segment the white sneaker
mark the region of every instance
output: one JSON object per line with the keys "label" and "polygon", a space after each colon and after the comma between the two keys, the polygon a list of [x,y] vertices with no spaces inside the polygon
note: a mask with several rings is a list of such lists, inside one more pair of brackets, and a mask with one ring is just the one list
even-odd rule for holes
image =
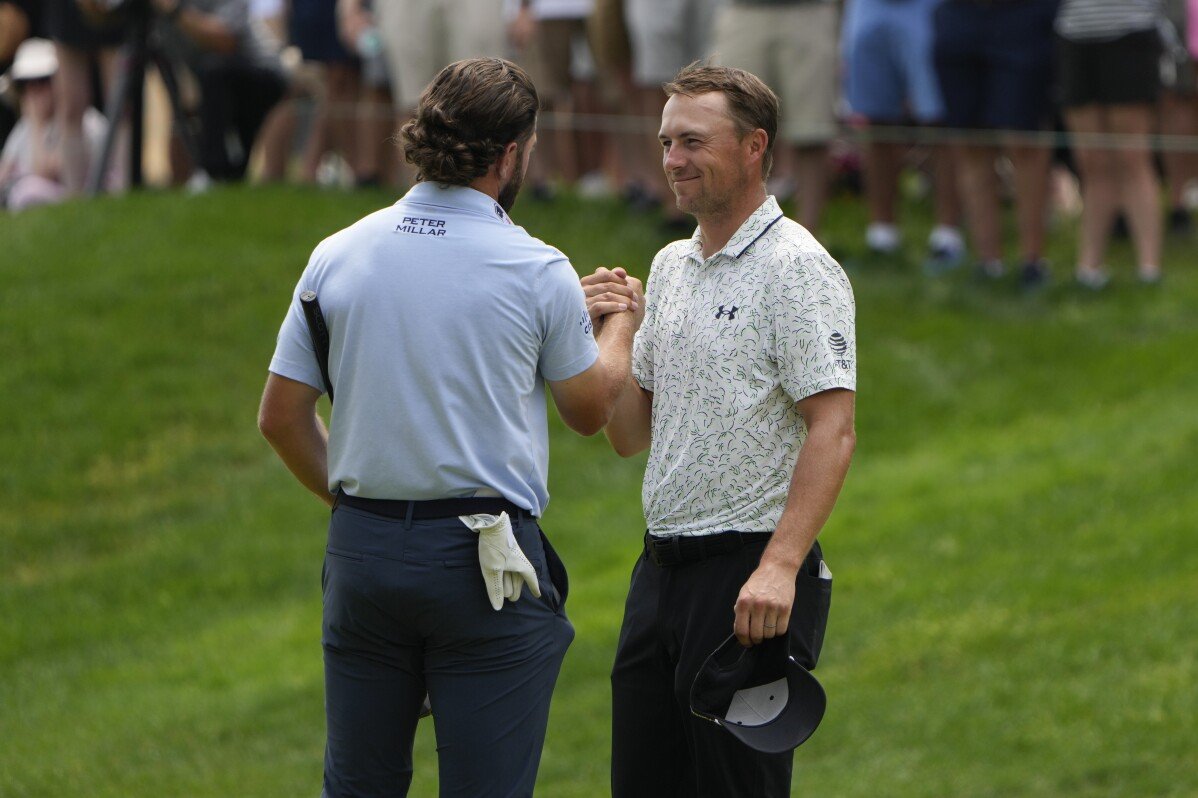
{"label": "white sneaker", "polygon": [[894,254],[901,245],[901,237],[897,226],[889,223],[870,223],[867,228],[865,238],[867,247],[876,253],[883,254]]}
{"label": "white sneaker", "polygon": [[1078,268],[1075,272],[1075,278],[1078,284],[1083,287],[1092,291],[1100,291],[1110,283],[1110,273],[1101,267],[1093,268]]}
{"label": "white sneaker", "polygon": [[939,224],[932,229],[928,239],[928,246],[930,250],[941,250],[965,253],[965,240],[960,228],[954,226]]}

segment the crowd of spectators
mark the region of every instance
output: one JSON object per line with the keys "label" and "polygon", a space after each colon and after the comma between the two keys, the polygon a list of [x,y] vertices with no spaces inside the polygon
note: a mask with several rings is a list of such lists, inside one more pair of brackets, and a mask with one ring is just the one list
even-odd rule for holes
{"label": "crowd of spectators", "polygon": [[[159,180],[201,186],[212,180],[291,180],[402,187],[413,179],[388,139],[413,110],[423,87],[444,64],[467,56],[504,55],[525,64],[539,86],[543,105],[540,146],[529,177],[532,197],[547,201],[562,189],[619,195],[634,209],[662,211],[663,224],[683,231],[690,226],[669,200],[654,138],[664,98],[660,85],[691,60],[708,59],[757,73],[781,96],[783,112],[770,191],[794,202],[796,219],[817,231],[834,171],[858,163],[869,220],[863,235],[865,250],[883,258],[901,250],[900,189],[915,152],[935,209],[924,268],[935,275],[967,263],[985,280],[1005,275],[1001,204],[1013,200],[1019,283],[1032,290],[1049,278],[1044,252],[1055,181],[1076,174],[1082,203],[1075,280],[1094,290],[1106,285],[1105,253],[1113,230],[1130,234],[1140,281],[1160,280],[1163,230],[1189,231],[1186,185],[1198,177],[1192,137],[1198,133],[1198,87],[1193,55],[1198,46],[1198,0],[236,0],[0,0],[0,70],[6,70],[8,104],[0,103],[0,201],[11,210],[60,200],[93,185],[120,191],[129,172],[131,121],[126,110],[110,134],[101,112],[111,109],[129,61],[119,53],[141,39],[175,65],[149,103],[179,105],[180,112],[146,116],[165,124]],[[107,158],[101,143],[107,134],[115,142]]]}

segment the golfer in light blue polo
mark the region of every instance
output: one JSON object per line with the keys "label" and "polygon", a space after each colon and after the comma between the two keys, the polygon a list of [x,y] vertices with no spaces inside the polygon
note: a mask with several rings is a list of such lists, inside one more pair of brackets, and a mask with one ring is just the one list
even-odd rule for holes
{"label": "golfer in light blue polo", "polygon": [[[321,242],[300,279],[279,335],[260,411],[260,429],[301,484],[333,507],[323,573],[327,735],[324,796],[406,796],[412,778],[412,743],[422,699],[428,694],[433,708],[442,796],[527,796],[533,793],[551,695],[573,629],[564,612],[565,573],[536,522],[547,503],[548,452],[545,383],[567,425],[586,436],[602,429],[629,374],[631,341],[643,307],[639,284],[610,299],[632,311],[611,316],[596,339],[576,272],[562,253],[528,235],[508,218],[533,150],[538,97],[529,77],[517,66],[501,59],[471,59],[447,66],[426,88],[414,119],[401,131],[405,156],[418,170],[419,182],[403,199]],[[330,335],[328,372],[336,397],[327,431],[314,410],[324,382],[298,297],[305,291],[316,292]]]}

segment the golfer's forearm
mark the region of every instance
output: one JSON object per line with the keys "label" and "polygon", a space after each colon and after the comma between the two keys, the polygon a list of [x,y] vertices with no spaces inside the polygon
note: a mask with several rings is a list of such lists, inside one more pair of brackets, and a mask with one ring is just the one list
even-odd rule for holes
{"label": "golfer's forearm", "polygon": [[611,418],[605,429],[605,433],[614,450],[622,457],[628,457],[640,452],[649,447],[651,439],[651,420],[652,394],[644,390],[630,375],[623,390],[617,401]]}
{"label": "golfer's forearm", "polygon": [[606,416],[609,418],[625,385],[631,377],[631,355],[632,341],[635,334],[635,321],[631,313],[623,312],[612,316],[605,323],[597,341],[599,352],[598,358],[603,367],[604,375],[604,403],[607,410]]}
{"label": "golfer's forearm", "polygon": [[303,486],[327,504],[332,505],[333,497],[328,490],[327,451],[328,434],[321,419],[313,413],[311,420],[279,428],[263,428],[263,434],[285,465]]}
{"label": "golfer's forearm", "polygon": [[833,429],[826,431],[811,431],[803,446],[791,480],[785,509],[773,536],[762,557],[762,563],[771,562],[797,572],[831,513],[844,483],[855,447],[855,437],[852,430]]}

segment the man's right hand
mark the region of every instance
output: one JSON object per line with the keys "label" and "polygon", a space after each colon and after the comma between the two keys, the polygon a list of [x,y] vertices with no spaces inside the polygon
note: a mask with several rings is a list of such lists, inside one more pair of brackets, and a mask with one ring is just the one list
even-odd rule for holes
{"label": "man's right hand", "polygon": [[587,307],[597,336],[601,333],[605,315],[628,311],[634,314],[635,328],[639,328],[644,315],[645,303],[643,286],[640,280],[627,274],[626,270],[621,267],[610,269],[601,266],[592,274],[582,278],[581,282],[586,296]]}

